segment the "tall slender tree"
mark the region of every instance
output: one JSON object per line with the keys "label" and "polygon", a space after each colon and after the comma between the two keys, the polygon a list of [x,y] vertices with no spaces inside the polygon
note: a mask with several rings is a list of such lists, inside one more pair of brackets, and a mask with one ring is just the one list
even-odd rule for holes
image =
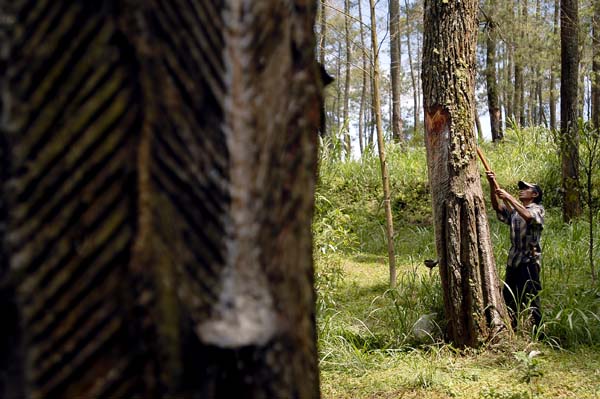
{"label": "tall slender tree", "polygon": [[[319,54],[319,61],[320,65],[324,68],[326,64],[325,60],[327,39],[327,0],[320,0],[319,25],[320,26],[318,39],[319,49],[318,56]],[[322,106],[321,114],[320,135],[323,137],[327,137],[329,133],[328,126],[327,114],[325,111],[325,103]],[[328,143],[331,145],[331,142]]]}
{"label": "tall slender tree", "polygon": [[560,6],[561,40],[561,79],[560,94],[561,128],[562,186],[563,192],[563,218],[567,223],[581,214],[581,208],[579,192],[579,162],[578,145],[579,141],[578,124],[578,97],[579,77],[578,73],[579,63],[578,37],[579,31],[578,0],[561,0]]}
{"label": "tall slender tree", "polygon": [[396,286],[396,266],[395,259],[393,218],[391,208],[391,198],[389,181],[389,177],[383,132],[380,103],[379,76],[379,51],[376,27],[376,17],[375,0],[370,0],[371,39],[372,53],[373,81],[373,107],[375,114],[375,122],[377,133],[377,139],[382,179],[383,192],[384,196],[384,204],[386,219],[386,232],[390,278],[390,287]]}
{"label": "tall slender tree", "polygon": [[488,109],[490,122],[492,141],[496,142],[502,140],[503,136],[502,125],[502,118],[499,100],[497,79],[496,72],[496,50],[497,36],[496,23],[494,14],[496,6],[496,1],[490,0],[488,10],[486,14],[488,18],[486,22],[486,81],[487,89]]}
{"label": "tall slender tree", "polygon": [[409,61],[409,70],[411,79],[413,96],[413,116],[414,122],[413,135],[417,135],[419,127],[420,111],[419,92],[418,88],[419,86],[417,81],[418,77],[416,76],[412,53],[412,47],[411,43],[412,39],[412,32],[411,23],[409,15],[410,6],[409,5],[408,0],[405,0],[406,12],[406,27],[407,49],[407,53]]}
{"label": "tall slender tree", "polygon": [[350,33],[351,16],[350,13],[350,0],[345,0],[344,7],[344,26],[345,48],[345,76],[344,83],[343,106],[343,110],[341,126],[345,151],[345,155],[347,160],[351,159],[351,144],[349,114],[350,79],[352,56],[352,51]]}
{"label": "tall slender tree", "polygon": [[522,14],[523,6],[522,2],[527,0],[515,0],[515,4],[516,6],[514,12],[516,24],[516,35],[512,38],[513,48],[514,85],[513,98],[512,102],[514,122],[520,126],[524,126],[524,73],[523,69],[524,57],[524,42],[522,39],[525,29],[524,25],[524,19]]}
{"label": "tall slender tree", "polygon": [[592,72],[591,79],[592,83],[591,92],[591,119],[595,128],[600,128],[600,1],[593,1],[593,8],[592,31],[592,55],[593,59],[592,64]]}
{"label": "tall slender tree", "polygon": [[389,40],[390,46],[390,63],[392,116],[391,115],[392,134],[394,141],[399,142],[403,139],[401,112],[401,90],[400,86],[401,80],[401,43],[400,20],[400,7],[399,0],[389,0],[389,18],[390,36]]}
{"label": "tall slender tree", "polygon": [[474,117],[475,52],[477,39],[478,0],[449,1],[425,0],[424,22],[423,75],[423,88],[425,119],[425,139],[430,186],[432,197],[436,244],[443,290],[445,313],[448,324],[448,337],[459,346],[475,346],[495,335],[504,325],[506,310],[500,292],[500,283],[495,266],[487,217],[475,154],[476,142],[473,131]]}
{"label": "tall slender tree", "polygon": [[366,146],[366,141],[365,118],[367,114],[365,111],[366,103],[368,64],[367,62],[368,56],[365,39],[363,18],[362,13],[362,2],[358,1],[359,28],[360,42],[361,47],[360,50],[362,66],[361,71],[361,75],[362,79],[360,99],[358,121],[358,130],[360,154],[362,155]]}
{"label": "tall slender tree", "polygon": [[[556,110],[557,96],[558,98],[556,87],[558,68],[555,62],[551,62],[550,70],[549,91],[549,105],[550,123],[550,127],[554,132],[557,128],[557,115]],[[559,37],[560,23],[560,0],[554,0],[553,21],[553,39]],[[550,41],[554,43],[554,40]]]}

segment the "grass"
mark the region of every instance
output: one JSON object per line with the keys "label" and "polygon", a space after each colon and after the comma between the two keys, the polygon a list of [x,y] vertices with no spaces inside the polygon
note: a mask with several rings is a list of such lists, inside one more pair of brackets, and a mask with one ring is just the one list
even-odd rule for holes
{"label": "grass", "polygon": [[[517,340],[507,347],[460,353],[439,341],[419,346],[413,343],[396,341],[396,347],[385,337],[385,329],[378,314],[383,306],[377,301],[387,292],[388,270],[382,257],[356,255],[341,261],[344,277],[336,292],[336,307],[320,317],[321,386],[324,398],[530,398],[600,398],[600,353],[589,347],[580,347],[569,350],[559,350],[543,344]],[[528,370],[515,355],[520,352],[528,353],[534,350],[541,351],[538,368],[543,375],[531,378],[530,383],[523,382]],[[426,268],[404,263],[400,272],[406,280],[408,275],[416,275],[425,281],[438,279],[436,272],[430,276]]]}

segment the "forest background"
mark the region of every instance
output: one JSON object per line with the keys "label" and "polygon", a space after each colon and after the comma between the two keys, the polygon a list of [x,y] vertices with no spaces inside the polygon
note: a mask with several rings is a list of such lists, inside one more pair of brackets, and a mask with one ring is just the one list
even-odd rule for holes
{"label": "forest background", "polygon": [[[374,3],[379,43],[376,55],[369,43],[369,2],[322,1],[316,28],[320,61],[336,80],[326,91],[326,126],[321,154],[314,226],[318,300],[318,318],[322,387],[325,397],[417,397],[512,398],[599,397],[600,288],[596,280],[595,259],[599,256],[595,236],[599,217],[598,134],[593,122],[597,115],[594,55],[598,53],[598,4],[584,1],[578,3],[577,42],[577,136],[580,212],[565,223],[561,169],[560,102],[561,60],[560,5],[558,1],[485,1],[480,4],[477,54],[476,133],[501,185],[514,193],[518,179],[538,182],[543,188],[547,217],[543,240],[542,297],[544,317],[542,333],[531,330],[527,324],[528,309],[521,310],[519,331],[500,347],[492,345],[470,352],[460,352],[445,341],[442,290],[438,271],[425,268],[424,260],[436,258],[423,132],[422,88],[423,2],[386,2]],[[379,57],[381,64],[381,112],[389,172],[398,284],[390,289],[387,275],[386,226],[380,166],[376,150],[375,110],[373,106],[373,61]],[[509,245],[507,228],[488,213],[497,268],[501,277]],[[400,65],[396,88],[392,83],[395,65]],[[399,50],[395,56],[391,37],[398,37]]]}

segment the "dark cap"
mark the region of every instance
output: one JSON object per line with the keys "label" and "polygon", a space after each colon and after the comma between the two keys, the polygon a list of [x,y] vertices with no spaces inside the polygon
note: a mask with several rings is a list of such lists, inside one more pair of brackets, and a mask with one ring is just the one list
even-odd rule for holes
{"label": "dark cap", "polygon": [[534,200],[535,203],[541,203],[543,194],[541,187],[537,184],[524,181],[519,181],[518,184],[518,188],[521,189],[531,188],[532,189],[538,194],[536,198]]}

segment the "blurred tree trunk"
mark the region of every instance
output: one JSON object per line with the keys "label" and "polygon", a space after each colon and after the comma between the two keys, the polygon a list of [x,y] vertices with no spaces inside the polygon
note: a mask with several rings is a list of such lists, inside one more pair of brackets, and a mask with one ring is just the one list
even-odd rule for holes
{"label": "blurred tree trunk", "polygon": [[516,0],[514,12],[516,25],[515,37],[512,38],[513,48],[512,57],[513,55],[514,79],[514,86],[512,104],[514,118],[513,122],[518,126],[523,127],[524,125],[522,121],[523,115],[523,109],[524,105],[522,100],[524,99],[523,92],[523,72],[522,47],[523,43],[521,39],[524,30],[521,12],[521,0]]}
{"label": "blurred tree trunk", "polygon": [[413,115],[414,123],[413,136],[416,136],[419,130],[420,110],[419,98],[418,85],[417,78],[414,70],[414,66],[413,62],[411,44],[411,22],[409,19],[409,5],[408,0],[405,0],[406,10],[406,25],[407,47],[407,51],[409,59],[410,74],[411,78],[413,93]]}
{"label": "blurred tree trunk", "polygon": [[[326,7],[327,0],[320,0],[320,10],[319,17],[320,33],[318,38],[319,42],[319,62],[321,66],[325,67],[326,44],[327,38],[327,5]],[[329,132],[328,129],[327,113],[325,109],[325,103],[323,103],[322,108],[321,117],[320,134],[322,138],[328,137]],[[329,142],[327,143],[330,145],[333,143]]]}
{"label": "blurred tree trunk", "polygon": [[396,269],[395,260],[393,218],[391,208],[391,198],[389,182],[389,178],[383,133],[381,114],[379,83],[379,77],[378,44],[376,28],[376,13],[374,0],[370,0],[371,39],[372,52],[373,82],[373,106],[375,113],[375,122],[377,133],[378,147],[381,170],[384,199],[384,205],[386,217],[386,230],[390,277],[390,287],[395,287],[396,283]]}
{"label": "blurred tree trunk", "polygon": [[486,39],[486,81],[487,87],[488,109],[490,121],[492,141],[496,142],[502,140],[503,136],[501,111],[499,103],[498,88],[496,73],[496,44],[497,40],[496,23],[494,19],[494,14],[496,6],[495,1],[490,1],[487,14],[489,18],[487,22]]}
{"label": "blurred tree trunk", "polygon": [[345,0],[344,28],[345,30],[345,71],[343,112],[342,129],[344,142],[346,160],[351,160],[351,140],[349,126],[349,96],[350,86],[351,56],[350,25],[350,0]]}
{"label": "blurred tree trunk", "polygon": [[592,65],[592,78],[591,105],[592,109],[591,114],[591,120],[595,128],[600,128],[600,1],[596,1],[593,3],[594,7],[594,12],[592,22],[592,54],[593,58]]}
{"label": "blurred tree trunk", "polygon": [[578,113],[578,89],[579,81],[578,74],[579,62],[578,39],[578,0],[561,0],[560,9],[561,33],[561,84],[560,91],[561,125],[562,175],[563,205],[563,218],[565,222],[570,222],[573,218],[581,215],[581,208],[579,192],[579,153],[578,148],[579,138],[577,117]]}
{"label": "blurred tree trunk", "polygon": [[511,42],[507,42],[505,45],[506,50],[505,55],[505,71],[504,98],[505,114],[507,122],[510,120],[515,121],[515,110],[513,101],[514,93],[513,75],[512,73],[514,66],[514,46]]}
{"label": "blurred tree trunk", "polygon": [[528,30],[528,0],[520,0],[519,5],[521,10],[520,29],[518,40],[517,54],[515,66],[519,71],[515,70],[515,90],[518,97],[518,104],[519,106],[516,111],[519,116],[518,120],[521,127],[527,126],[525,95],[525,68],[527,63],[525,54],[527,53],[528,38],[529,34]]}
{"label": "blurred tree trunk", "polygon": [[542,125],[548,128],[548,121],[545,113],[544,106],[543,88],[542,87],[543,78],[539,65],[536,71],[535,98],[537,99],[536,108],[536,114],[537,116],[536,125]]}
{"label": "blurred tree trunk", "polygon": [[319,47],[319,61],[321,65],[325,66],[325,52],[327,37],[327,0],[320,0],[320,24]]}
{"label": "blurred tree trunk", "polygon": [[424,20],[423,81],[426,144],[430,186],[432,197],[436,244],[442,282],[446,320],[448,321],[448,336],[456,345],[474,347],[495,336],[504,326],[506,313],[494,260],[487,217],[475,154],[476,142],[473,129],[474,119],[475,55],[477,36],[477,24],[478,2],[474,0],[446,3],[433,0],[425,0]]}
{"label": "blurred tree trunk", "polygon": [[[535,58],[533,61],[534,68],[532,90],[531,96],[532,100],[533,125],[535,126],[539,126],[543,124],[545,118],[543,114],[542,80],[541,62]],[[541,14],[541,0],[536,0],[536,9],[534,21],[534,26],[543,26],[543,22]],[[534,36],[536,42],[541,42],[547,38],[541,38],[538,32],[536,32],[531,36]]]}
{"label": "blurred tree trunk", "polygon": [[319,72],[314,59],[315,3],[296,2],[295,8],[277,0],[260,2],[177,0],[123,1],[118,8],[113,1],[22,0],[12,3],[14,27],[2,42],[0,92],[0,205],[0,309],[4,318],[0,344],[0,364],[11,379],[0,387],[0,397],[21,398],[179,397],[192,398],[319,398],[312,270],[311,225],[320,98]]}
{"label": "blurred tree trunk", "polygon": [[[335,141],[340,140],[341,144],[343,151],[344,142],[344,137],[339,137],[341,131],[343,133],[342,124],[343,124],[342,117],[343,91],[342,84],[343,84],[341,79],[336,79],[336,92],[334,109],[335,111],[335,131],[332,133],[335,137]],[[337,45],[336,70],[336,76],[341,78],[342,74],[342,44],[340,40]],[[340,156],[344,154],[342,150],[342,154]]]}
{"label": "blurred tree trunk", "polygon": [[[550,96],[549,100],[550,118],[550,127],[554,132],[557,128],[557,120],[556,109],[557,95],[556,84],[557,66],[555,62],[552,62],[550,69]],[[556,38],[559,32],[560,0],[554,0],[554,14],[553,33]]]}
{"label": "blurred tree trunk", "polygon": [[25,398],[24,379],[24,365],[21,348],[22,344],[23,330],[19,315],[17,300],[14,284],[9,284],[10,258],[10,252],[6,245],[8,232],[7,227],[9,220],[8,207],[6,195],[7,187],[7,181],[10,177],[11,153],[11,148],[5,133],[5,128],[2,122],[6,116],[8,106],[5,95],[7,91],[7,71],[10,60],[10,41],[15,29],[15,13],[13,9],[14,5],[3,1],[0,5],[0,315],[2,315],[2,327],[0,331],[0,398]]}
{"label": "blurred tree trunk", "polygon": [[367,54],[365,40],[361,1],[357,1],[360,24],[359,25],[360,35],[362,70],[361,72],[362,80],[359,110],[358,123],[359,144],[361,157],[364,152],[364,149],[366,145],[366,137],[365,124],[364,122],[366,113],[365,110],[367,90]]}
{"label": "blurred tree trunk", "polygon": [[479,141],[482,142],[484,138],[483,137],[483,132],[480,119],[478,114],[476,110],[475,109],[474,115],[476,131],[477,131],[477,136]]}
{"label": "blurred tree trunk", "polygon": [[[373,60],[371,60],[370,65],[370,74],[371,78],[369,82],[370,86],[371,102],[370,101],[371,106],[369,107],[370,111],[369,130],[369,137],[368,135],[369,146],[374,149],[374,140],[376,121],[375,95],[374,92],[374,67]],[[371,49],[371,54],[375,54],[373,53],[377,50]]]}
{"label": "blurred tree trunk", "polygon": [[523,68],[520,54],[520,49],[515,50],[514,63],[514,95],[512,103],[513,107],[514,117],[514,121],[518,126],[523,127],[525,126],[524,113],[524,106],[523,102],[524,98],[523,70]]}
{"label": "blurred tree trunk", "polygon": [[391,119],[392,129],[392,136],[395,142],[399,142],[403,141],[403,132],[401,114],[401,60],[401,43],[400,20],[400,9],[399,0],[389,0],[390,51],[390,65],[391,83],[392,105],[392,115]]}

